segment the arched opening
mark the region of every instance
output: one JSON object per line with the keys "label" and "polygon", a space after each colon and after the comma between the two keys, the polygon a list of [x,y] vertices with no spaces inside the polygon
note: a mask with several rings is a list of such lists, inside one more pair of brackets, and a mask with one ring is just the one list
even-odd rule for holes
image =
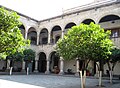
{"label": "arched opening", "polygon": [[65,33],[69,30],[67,29],[73,28],[71,27],[76,26],[76,24],[72,22],[70,23],[68,23],[65,27]]}
{"label": "arched opening", "polygon": [[25,62],[25,69],[27,73],[27,67],[29,67],[29,71],[30,73],[34,71],[35,69],[35,60],[31,61],[30,62],[28,61]]}
{"label": "arched opening", "polygon": [[7,68],[7,59],[5,60],[0,60],[0,72],[5,72],[5,71]]}
{"label": "arched opening", "polygon": [[41,30],[39,38],[39,42],[40,46],[42,44],[47,44],[48,42],[48,30],[45,28]]}
{"label": "arched opening", "polygon": [[103,17],[102,17],[99,22],[99,23],[111,21],[113,24],[115,21],[116,20],[120,20],[120,17],[116,15],[108,15]]}
{"label": "arched opening", "polygon": [[90,19],[85,19],[85,20],[81,22],[88,25],[92,22],[95,23],[94,20]]}
{"label": "arched opening", "polygon": [[120,21],[120,17],[116,15],[109,15],[102,17],[99,22],[99,23],[101,26],[102,27],[106,30],[111,30],[111,38],[118,38],[120,33],[119,34],[120,30],[120,25],[119,27]]}
{"label": "arched opening", "polygon": [[45,72],[46,70],[46,54],[44,52],[40,52],[39,56],[38,67],[38,71],[41,72]]}
{"label": "arched opening", "polygon": [[[51,32],[51,43],[54,44],[58,41],[61,36],[62,32],[61,27],[57,25],[58,26],[54,26]],[[58,36],[56,40],[56,36],[58,35],[59,35],[59,38]]]}
{"label": "arched opening", "polygon": [[76,26],[76,24],[72,22],[70,23],[68,23],[65,27],[65,29],[68,29],[74,26]]}
{"label": "arched opening", "polygon": [[32,45],[36,45],[37,43],[37,33],[35,29],[36,28],[31,27],[28,32],[28,38],[31,42]]}
{"label": "arched opening", "polygon": [[55,43],[57,43],[57,42],[60,38],[62,36],[58,35],[56,36],[55,37]]}
{"label": "arched opening", "polygon": [[22,25],[18,28],[21,30],[21,33],[25,39],[25,29],[24,25]]}
{"label": "arched opening", "polygon": [[[58,55],[56,52],[52,52],[50,57],[50,70],[51,72],[56,73],[54,72],[55,71],[55,68],[59,69],[61,67],[59,66],[59,59],[61,58]],[[56,72],[59,73],[59,72]],[[60,71],[58,70],[58,71]]]}

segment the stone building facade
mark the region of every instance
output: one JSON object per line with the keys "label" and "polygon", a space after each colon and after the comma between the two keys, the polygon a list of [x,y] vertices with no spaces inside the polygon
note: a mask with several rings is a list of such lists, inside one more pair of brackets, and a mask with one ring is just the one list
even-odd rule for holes
{"label": "stone building facade", "polygon": [[[57,56],[56,53],[55,49],[56,43],[59,39],[59,38],[63,38],[64,34],[68,31],[66,30],[70,28],[73,26],[78,25],[81,23],[90,24],[90,22],[93,22],[100,25],[106,30],[111,30],[112,34],[111,33],[111,38],[116,46],[119,48],[120,48],[120,0],[95,0],[95,2],[89,4],[74,8],[63,11],[63,14],[55,17],[39,21],[33,19],[22,14],[19,14],[21,18],[20,19],[23,24],[20,28],[23,35],[25,39],[29,39],[31,40],[31,44],[30,48],[34,50],[36,53],[36,57],[34,62],[33,63],[33,67],[34,71],[39,72],[45,73],[47,74],[52,73],[54,72],[54,68],[57,66],[59,70],[59,74],[67,73],[70,68],[72,72],[72,73],[76,73],[81,66],[82,62],[77,60],[65,61],[64,58],[60,57]],[[97,72],[95,63],[94,62],[90,62],[89,67],[91,71],[91,74],[95,74]],[[120,63],[117,63],[117,66],[115,67],[114,74],[116,75],[120,75],[120,70],[118,70],[120,66]],[[107,69],[108,69],[106,65],[104,67],[104,72],[105,74]],[[24,69],[25,64],[24,62],[22,68]],[[3,62],[1,62],[2,64],[1,69],[3,65],[4,66]]]}

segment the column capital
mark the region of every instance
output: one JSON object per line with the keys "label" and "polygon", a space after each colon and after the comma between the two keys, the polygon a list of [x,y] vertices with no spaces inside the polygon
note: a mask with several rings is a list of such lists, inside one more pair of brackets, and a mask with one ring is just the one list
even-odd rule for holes
{"label": "column capital", "polygon": [[78,56],[76,59],[77,60],[79,60]]}
{"label": "column capital", "polygon": [[64,60],[63,57],[60,57],[60,60]]}
{"label": "column capital", "polygon": [[46,61],[51,61],[48,59],[46,59]]}

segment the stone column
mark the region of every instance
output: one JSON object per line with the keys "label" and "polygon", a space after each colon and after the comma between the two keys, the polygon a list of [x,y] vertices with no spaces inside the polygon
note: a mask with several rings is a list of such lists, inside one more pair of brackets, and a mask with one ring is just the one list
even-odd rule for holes
{"label": "stone column", "polygon": [[35,68],[34,72],[38,72],[38,56],[36,52],[35,59]]}
{"label": "stone column", "polygon": [[62,38],[61,36],[62,40],[64,36],[64,31],[62,31]]}
{"label": "stone column", "polygon": [[37,33],[37,45],[39,45],[39,33]]}
{"label": "stone column", "polygon": [[28,32],[26,30],[25,32],[25,38],[27,41],[27,36]]}
{"label": "stone column", "polygon": [[25,61],[23,61],[22,64],[22,72],[25,72]]}
{"label": "stone column", "polygon": [[59,75],[63,75],[64,73],[63,69],[64,67],[64,61],[63,57],[60,57],[60,70]]}
{"label": "stone column", "polygon": [[48,34],[48,44],[50,44],[50,43],[51,37],[50,39],[51,34],[49,32]]}
{"label": "stone column", "polygon": [[38,72],[38,60],[35,60],[35,68],[34,72]]}
{"label": "stone column", "polygon": [[50,70],[49,72],[50,66],[50,60],[47,60],[47,63],[46,70],[45,74],[50,74]]}
{"label": "stone column", "polygon": [[8,60],[7,63],[7,69],[10,69],[10,60]]}
{"label": "stone column", "polygon": [[[98,70],[99,62],[96,62],[96,74],[95,75],[96,78],[99,78],[99,69]],[[98,65],[98,66],[97,66]]]}
{"label": "stone column", "polygon": [[79,59],[77,57],[76,62],[76,72],[75,76],[79,76]]}

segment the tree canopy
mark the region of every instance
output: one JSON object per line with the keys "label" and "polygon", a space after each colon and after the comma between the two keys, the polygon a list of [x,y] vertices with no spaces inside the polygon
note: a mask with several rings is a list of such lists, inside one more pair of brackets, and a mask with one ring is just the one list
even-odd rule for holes
{"label": "tree canopy", "polygon": [[11,54],[6,57],[7,61],[9,58],[9,60],[16,61],[23,61],[24,55],[22,52],[16,52],[13,54]]}
{"label": "tree canopy", "polygon": [[35,52],[31,49],[26,49],[23,51],[24,57],[24,61],[31,61],[35,60]]}
{"label": "tree canopy", "polygon": [[69,59],[80,58],[83,60],[89,59],[92,60],[97,60],[104,59],[108,58],[111,53],[111,49],[113,48],[113,43],[110,39],[110,35],[111,33],[110,31],[106,31],[98,25],[93,23],[90,23],[90,25],[83,24],[77,25],[79,26],[74,26],[70,29],[69,30],[65,36],[64,34],[64,38],[59,40],[57,43],[56,49],[60,56],[61,56],[65,59]]}
{"label": "tree canopy", "polygon": [[0,8],[0,53],[4,53],[4,54],[8,55],[12,53],[16,53],[14,52],[23,50],[24,46],[26,46],[27,43],[29,46],[29,41],[24,39],[22,35],[20,30],[19,29],[19,25],[20,27],[21,23],[19,19],[20,18],[18,14],[17,16],[17,13],[12,11],[9,11],[3,8]]}
{"label": "tree canopy", "polygon": [[[119,62],[120,61],[120,49],[115,48],[111,50],[112,54],[109,56],[109,59],[106,60],[107,65],[108,64],[108,67],[110,71],[112,70],[113,72],[115,65],[117,64],[117,62]],[[111,63],[111,64],[110,63]],[[111,66],[110,66],[111,65]]]}

